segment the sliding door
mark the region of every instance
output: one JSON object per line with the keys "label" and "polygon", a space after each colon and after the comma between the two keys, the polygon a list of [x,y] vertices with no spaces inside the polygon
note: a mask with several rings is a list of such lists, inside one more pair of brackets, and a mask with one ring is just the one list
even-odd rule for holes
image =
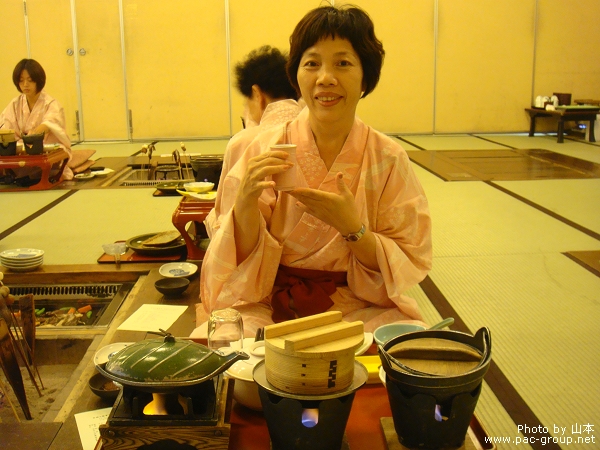
{"label": "sliding door", "polygon": [[81,90],[81,131],[86,141],[103,140],[125,140],[129,138],[124,77],[123,71],[119,0],[74,0],[76,6],[75,13],[77,26],[77,45],[75,57],[77,58],[79,79]]}
{"label": "sliding door", "polygon": [[67,132],[72,141],[78,141],[83,138],[79,132],[79,120],[77,115],[79,110],[74,51],[73,32],[71,16],[71,0],[54,0],[50,2],[46,0],[27,0],[26,7],[30,42],[31,58],[39,62],[45,70],[47,79],[45,91],[59,102],[65,110]]}
{"label": "sliding door", "polygon": [[226,36],[226,14],[223,0],[181,0],[166,3],[162,0],[147,0],[143,1],[123,0],[128,103],[132,118],[133,139],[229,136],[229,81]]}

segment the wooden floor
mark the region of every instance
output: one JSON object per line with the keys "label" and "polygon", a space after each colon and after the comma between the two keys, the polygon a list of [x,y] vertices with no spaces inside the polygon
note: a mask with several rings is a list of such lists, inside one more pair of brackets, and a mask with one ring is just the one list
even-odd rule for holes
{"label": "wooden floor", "polygon": [[[483,326],[490,327],[493,339],[493,363],[487,375],[476,413],[491,436],[513,439],[512,443],[496,443],[498,449],[514,449],[514,437],[523,436],[518,426],[544,426],[553,434],[553,426],[564,427],[571,438],[581,436],[571,432],[579,424],[600,426],[600,382],[597,375],[600,361],[600,280],[598,268],[600,264],[600,144],[568,139],[558,145],[555,135],[489,134],[484,135],[400,135],[395,137],[409,152],[415,171],[428,197],[433,224],[434,262],[428,278],[407,293],[417,300],[427,322],[434,323],[447,315],[455,318],[453,329],[472,333]],[[0,250],[22,247],[44,248],[46,265],[94,264],[102,253],[101,244],[172,228],[171,215],[179,201],[179,197],[153,197],[153,188],[82,189],[0,193],[4,210],[12,212],[0,216]],[[139,150],[140,144],[87,144],[97,150],[96,158],[128,156]],[[185,143],[199,153],[223,153],[226,141]],[[551,442],[543,446],[539,443],[521,444],[519,448],[560,448]],[[159,143],[156,150],[170,153],[172,145]],[[574,442],[568,448],[588,449],[592,447]]]}

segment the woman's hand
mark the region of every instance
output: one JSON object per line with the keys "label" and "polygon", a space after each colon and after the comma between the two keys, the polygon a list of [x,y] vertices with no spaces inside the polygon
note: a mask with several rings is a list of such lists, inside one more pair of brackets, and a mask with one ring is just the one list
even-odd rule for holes
{"label": "woman's hand", "polygon": [[264,189],[272,188],[276,185],[273,180],[265,181],[267,176],[282,172],[292,167],[292,163],[286,162],[288,153],[284,151],[268,151],[248,160],[247,169],[239,187],[233,210],[237,260],[239,264],[246,259],[258,242],[260,223],[260,212],[258,208],[258,199]]}
{"label": "woman's hand", "polygon": [[[342,173],[337,173],[336,182],[339,193],[326,192],[318,190],[305,188],[300,188],[287,192],[302,203],[301,207],[307,212],[336,229],[343,236],[358,232],[363,226],[352,193],[344,182]],[[377,259],[375,235],[368,228],[362,238],[357,241],[347,243],[355,257],[366,267],[375,271],[380,271]]]}
{"label": "woman's hand", "polygon": [[267,176],[283,172],[291,167],[293,163],[285,161],[289,154],[284,151],[268,151],[249,159],[246,173],[239,188],[236,203],[250,201],[257,202],[263,190],[269,188],[274,188],[276,182],[269,180],[264,180]]}
{"label": "woman's hand", "polygon": [[343,235],[345,235],[359,231],[362,225],[356,206],[353,195],[344,182],[342,173],[338,172],[336,176],[336,182],[339,193],[327,192],[314,189],[304,188],[300,188],[287,192],[301,202],[304,210],[337,230]]}

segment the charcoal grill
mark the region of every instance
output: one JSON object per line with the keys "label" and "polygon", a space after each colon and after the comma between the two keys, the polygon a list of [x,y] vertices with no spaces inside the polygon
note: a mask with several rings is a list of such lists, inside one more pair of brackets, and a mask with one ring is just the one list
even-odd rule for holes
{"label": "charcoal grill", "polygon": [[[104,327],[108,326],[133,286],[133,283],[122,283],[60,284],[51,285],[45,284],[9,285],[10,291],[17,299],[28,294],[33,295],[36,309],[43,309],[47,312],[70,308],[77,309],[89,305],[93,308],[89,318],[84,315],[81,319],[82,324],[71,326],[38,325],[39,329],[51,328],[58,330],[67,330]],[[18,301],[13,306],[15,313],[18,309]]]}

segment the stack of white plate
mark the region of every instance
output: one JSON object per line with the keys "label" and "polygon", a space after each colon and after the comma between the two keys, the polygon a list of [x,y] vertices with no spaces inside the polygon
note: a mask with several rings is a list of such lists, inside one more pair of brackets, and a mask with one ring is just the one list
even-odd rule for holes
{"label": "stack of white plate", "polygon": [[43,264],[43,259],[44,251],[30,248],[19,248],[17,249],[11,249],[0,252],[0,264],[5,267],[13,271],[21,272],[25,272],[34,270]]}

